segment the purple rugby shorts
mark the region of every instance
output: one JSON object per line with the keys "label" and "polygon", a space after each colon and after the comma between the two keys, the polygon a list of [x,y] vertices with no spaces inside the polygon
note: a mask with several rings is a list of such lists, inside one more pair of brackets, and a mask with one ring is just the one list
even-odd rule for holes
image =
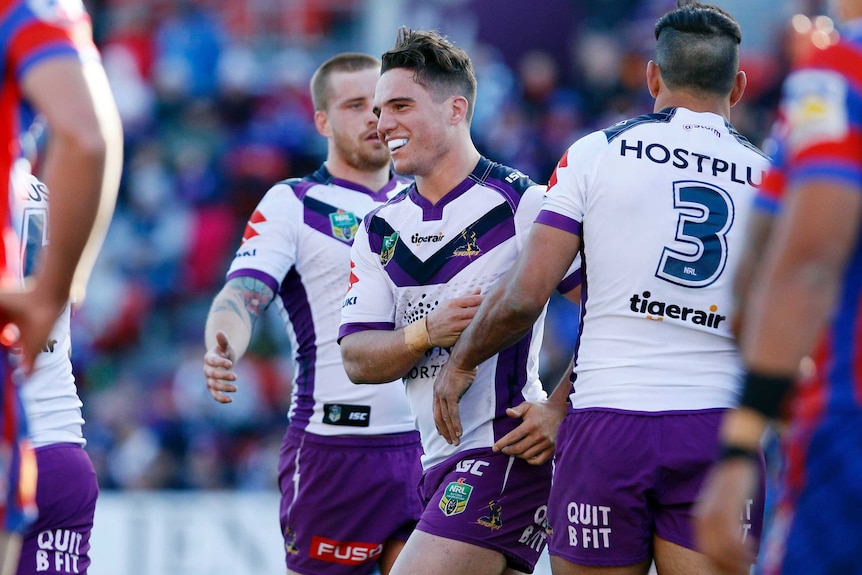
{"label": "purple rugby shorts", "polygon": [[[653,535],[689,549],[695,549],[692,521],[692,509],[704,480],[718,452],[717,431],[724,410],[649,413],[602,409],[581,409],[568,413],[558,433],[554,482],[551,492],[548,515],[552,531],[549,541],[549,553],[573,563],[588,566],[623,566],[642,562],[651,556]],[[749,502],[740,512],[740,536],[760,541],[762,527],[765,484],[761,482],[759,500]]]}
{"label": "purple rugby shorts", "polygon": [[36,457],[39,473],[36,499],[39,511],[38,518],[25,533],[17,575],[86,574],[90,563],[89,551],[98,491],[96,472],[88,455],[80,445],[71,443],[61,443],[36,448]]}
{"label": "purple rugby shorts", "polygon": [[320,436],[289,427],[282,444],[279,462],[279,483],[281,494],[280,520],[285,543],[287,569],[306,575],[364,575],[374,572],[385,542],[390,539],[406,541],[418,521],[421,505],[416,490],[421,474],[420,458],[422,453],[418,432],[377,436]]}
{"label": "purple rugby shorts", "polygon": [[484,448],[462,452],[429,469],[422,478],[420,493],[426,505],[417,529],[433,535],[460,541],[499,552],[505,556],[509,567],[532,574],[547,539],[547,502],[551,484],[552,466],[551,461],[539,466],[530,465],[526,461]]}

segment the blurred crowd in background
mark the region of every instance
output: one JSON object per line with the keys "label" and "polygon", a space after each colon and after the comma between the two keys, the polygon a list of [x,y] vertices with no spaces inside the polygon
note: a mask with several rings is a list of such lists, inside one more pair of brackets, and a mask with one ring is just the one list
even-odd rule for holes
{"label": "blurred crowd in background", "polygon": [[[652,111],[652,100],[645,87],[645,64],[652,55],[654,21],[676,3],[668,0],[174,0],[85,0],[123,118],[126,136],[125,167],[118,207],[85,301],[73,317],[73,361],[84,405],[88,446],[103,489],[275,489],[277,456],[286,421],[292,372],[284,330],[274,309],[259,321],[251,349],[239,366],[240,389],[231,405],[216,404],[206,391],[202,370],[204,321],[210,302],[219,289],[249,214],[269,187],[278,180],[313,172],[325,155],[325,141],[315,132],[308,82],[316,66],[339,51],[364,51],[378,56],[394,42],[397,25],[440,29],[473,56],[479,84],[473,134],[481,153],[546,183],[560,154],[578,137],[628,117]],[[813,17],[826,11],[825,2],[716,1],[739,19],[743,27],[742,66],[749,74],[749,91],[732,113],[733,125],[756,145],[763,145],[775,116],[779,85],[798,49],[795,41],[807,28],[828,31],[828,21]],[[543,380],[554,384],[573,350],[578,310],[568,302],[553,300],[546,328]]]}

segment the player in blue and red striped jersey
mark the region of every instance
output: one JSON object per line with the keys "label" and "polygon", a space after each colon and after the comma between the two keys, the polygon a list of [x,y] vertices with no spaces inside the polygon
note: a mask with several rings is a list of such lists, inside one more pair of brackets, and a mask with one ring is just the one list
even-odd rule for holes
{"label": "player in blue and red striped jersey", "polygon": [[[787,405],[791,423],[784,436],[786,467],[777,515],[765,543],[765,570],[770,573],[860,573],[859,549],[862,544],[862,486],[857,478],[862,470],[862,342],[860,338],[862,319],[862,126],[862,0],[840,0],[836,6],[845,21],[838,44],[812,50],[808,61],[787,78],[782,104],[786,132],[783,137],[784,179],[781,209],[747,308],[742,342],[748,371],[741,406],[727,415],[721,430],[724,456],[702,496],[699,521],[700,541],[704,552],[726,571],[741,573],[751,551],[739,543],[733,531],[734,500],[741,500],[755,479],[752,455],[767,424],[778,416],[795,379],[800,378]],[[800,373],[800,363],[807,354],[814,359],[814,369]]]}
{"label": "player in blue and red striped jersey", "polygon": [[[20,534],[31,520],[35,490],[35,467],[20,417],[20,404],[8,364],[8,346],[18,337],[25,372],[29,370],[74,289],[79,300],[113,210],[122,163],[122,129],[111,91],[92,38],[91,23],[80,0],[1,0],[0,5],[0,42],[2,74],[0,90],[0,172],[7,181],[5,200],[0,194],[0,325],[5,323],[0,380],[0,575],[16,571]],[[18,137],[27,127],[22,124],[21,117],[43,116],[50,132],[41,177],[52,192],[51,244],[45,251],[32,288],[21,292],[14,277],[15,257],[19,252],[10,221],[10,186],[12,165],[20,154]]]}

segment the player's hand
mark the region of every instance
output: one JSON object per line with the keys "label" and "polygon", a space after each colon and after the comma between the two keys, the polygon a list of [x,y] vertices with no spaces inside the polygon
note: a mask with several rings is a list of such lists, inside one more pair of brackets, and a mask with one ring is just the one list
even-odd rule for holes
{"label": "player's hand", "polygon": [[478,369],[467,370],[455,368],[451,362],[446,362],[435,380],[433,390],[433,409],[435,423],[439,434],[445,438],[447,442],[453,445],[459,445],[462,432],[459,410],[459,402],[461,398],[471,385]]}
{"label": "player's hand", "polygon": [[445,301],[427,316],[426,323],[429,340],[435,347],[450,347],[454,345],[475,315],[484,297],[478,289],[470,294]]}
{"label": "player's hand", "polygon": [[718,568],[719,572],[730,575],[747,575],[756,558],[751,540],[743,540],[740,517],[747,501],[753,497],[758,478],[758,469],[754,462],[738,458],[717,463],[708,475],[695,508],[695,534],[699,550]]}
{"label": "player's hand", "polygon": [[37,285],[34,290],[0,293],[0,336],[6,346],[14,349],[22,354],[20,366],[26,375],[32,372],[36,358],[44,346],[66,303],[55,298],[46,290],[40,290]]}
{"label": "player's hand", "polygon": [[225,393],[233,393],[237,391],[236,385],[230,382],[235,382],[237,377],[233,369],[235,361],[235,353],[229,342],[228,337],[223,331],[219,330],[216,334],[216,345],[207,351],[204,360],[203,370],[206,377],[207,388],[215,400],[222,403],[230,403],[233,399]]}
{"label": "player's hand", "polygon": [[556,405],[546,400],[537,402],[523,402],[517,406],[507,409],[507,416],[515,418],[522,418],[522,422],[513,430],[498,440],[493,446],[493,450],[521,458],[534,465],[541,465],[547,461],[553,456],[556,446],[556,439],[560,424],[566,416],[567,404]]}

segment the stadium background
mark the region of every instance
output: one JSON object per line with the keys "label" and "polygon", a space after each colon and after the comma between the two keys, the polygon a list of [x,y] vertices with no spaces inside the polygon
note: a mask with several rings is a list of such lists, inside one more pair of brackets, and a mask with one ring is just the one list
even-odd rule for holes
{"label": "stadium background", "polygon": [[[165,534],[166,525],[183,525],[176,533],[204,533],[177,514],[184,509],[212,530],[223,524],[225,535],[248,523],[280,549],[277,521],[276,462],[288,405],[291,376],[289,352],[276,314],[267,314],[259,324],[249,353],[239,366],[241,390],[229,407],[215,403],[206,392],[202,372],[204,318],[239,240],[246,218],[272,182],[313,171],[323,159],[326,144],[314,129],[307,81],[318,63],[340,51],[364,51],[378,56],[393,43],[398,25],[439,29],[472,54],[479,82],[473,137],[483,155],[516,167],[544,183],[565,147],[582,134],[653,109],[645,84],[645,65],[652,54],[654,21],[675,2],[657,0],[86,0],[126,129],[126,158],[119,203],[85,301],[73,318],[73,361],[84,405],[85,433],[103,494],[94,535],[94,552],[119,554],[124,537],[135,550],[129,563],[149,573],[241,573],[224,562],[217,568],[218,546],[211,546],[210,565],[176,567],[181,548],[195,549],[191,540],[174,549],[174,567],[143,567],[153,554],[155,533],[169,547],[178,543]],[[780,85],[793,54],[791,15],[825,13],[825,1],[715,0],[739,19],[743,27],[742,65],[750,77],[745,99],[732,112],[733,125],[754,143],[762,144],[772,123]],[[554,382],[573,345],[576,309],[555,298],[547,327],[544,380]],[[273,504],[272,524],[242,517]],[[93,574],[112,572],[99,569],[95,556]],[[151,534],[145,546],[136,539]]]}

